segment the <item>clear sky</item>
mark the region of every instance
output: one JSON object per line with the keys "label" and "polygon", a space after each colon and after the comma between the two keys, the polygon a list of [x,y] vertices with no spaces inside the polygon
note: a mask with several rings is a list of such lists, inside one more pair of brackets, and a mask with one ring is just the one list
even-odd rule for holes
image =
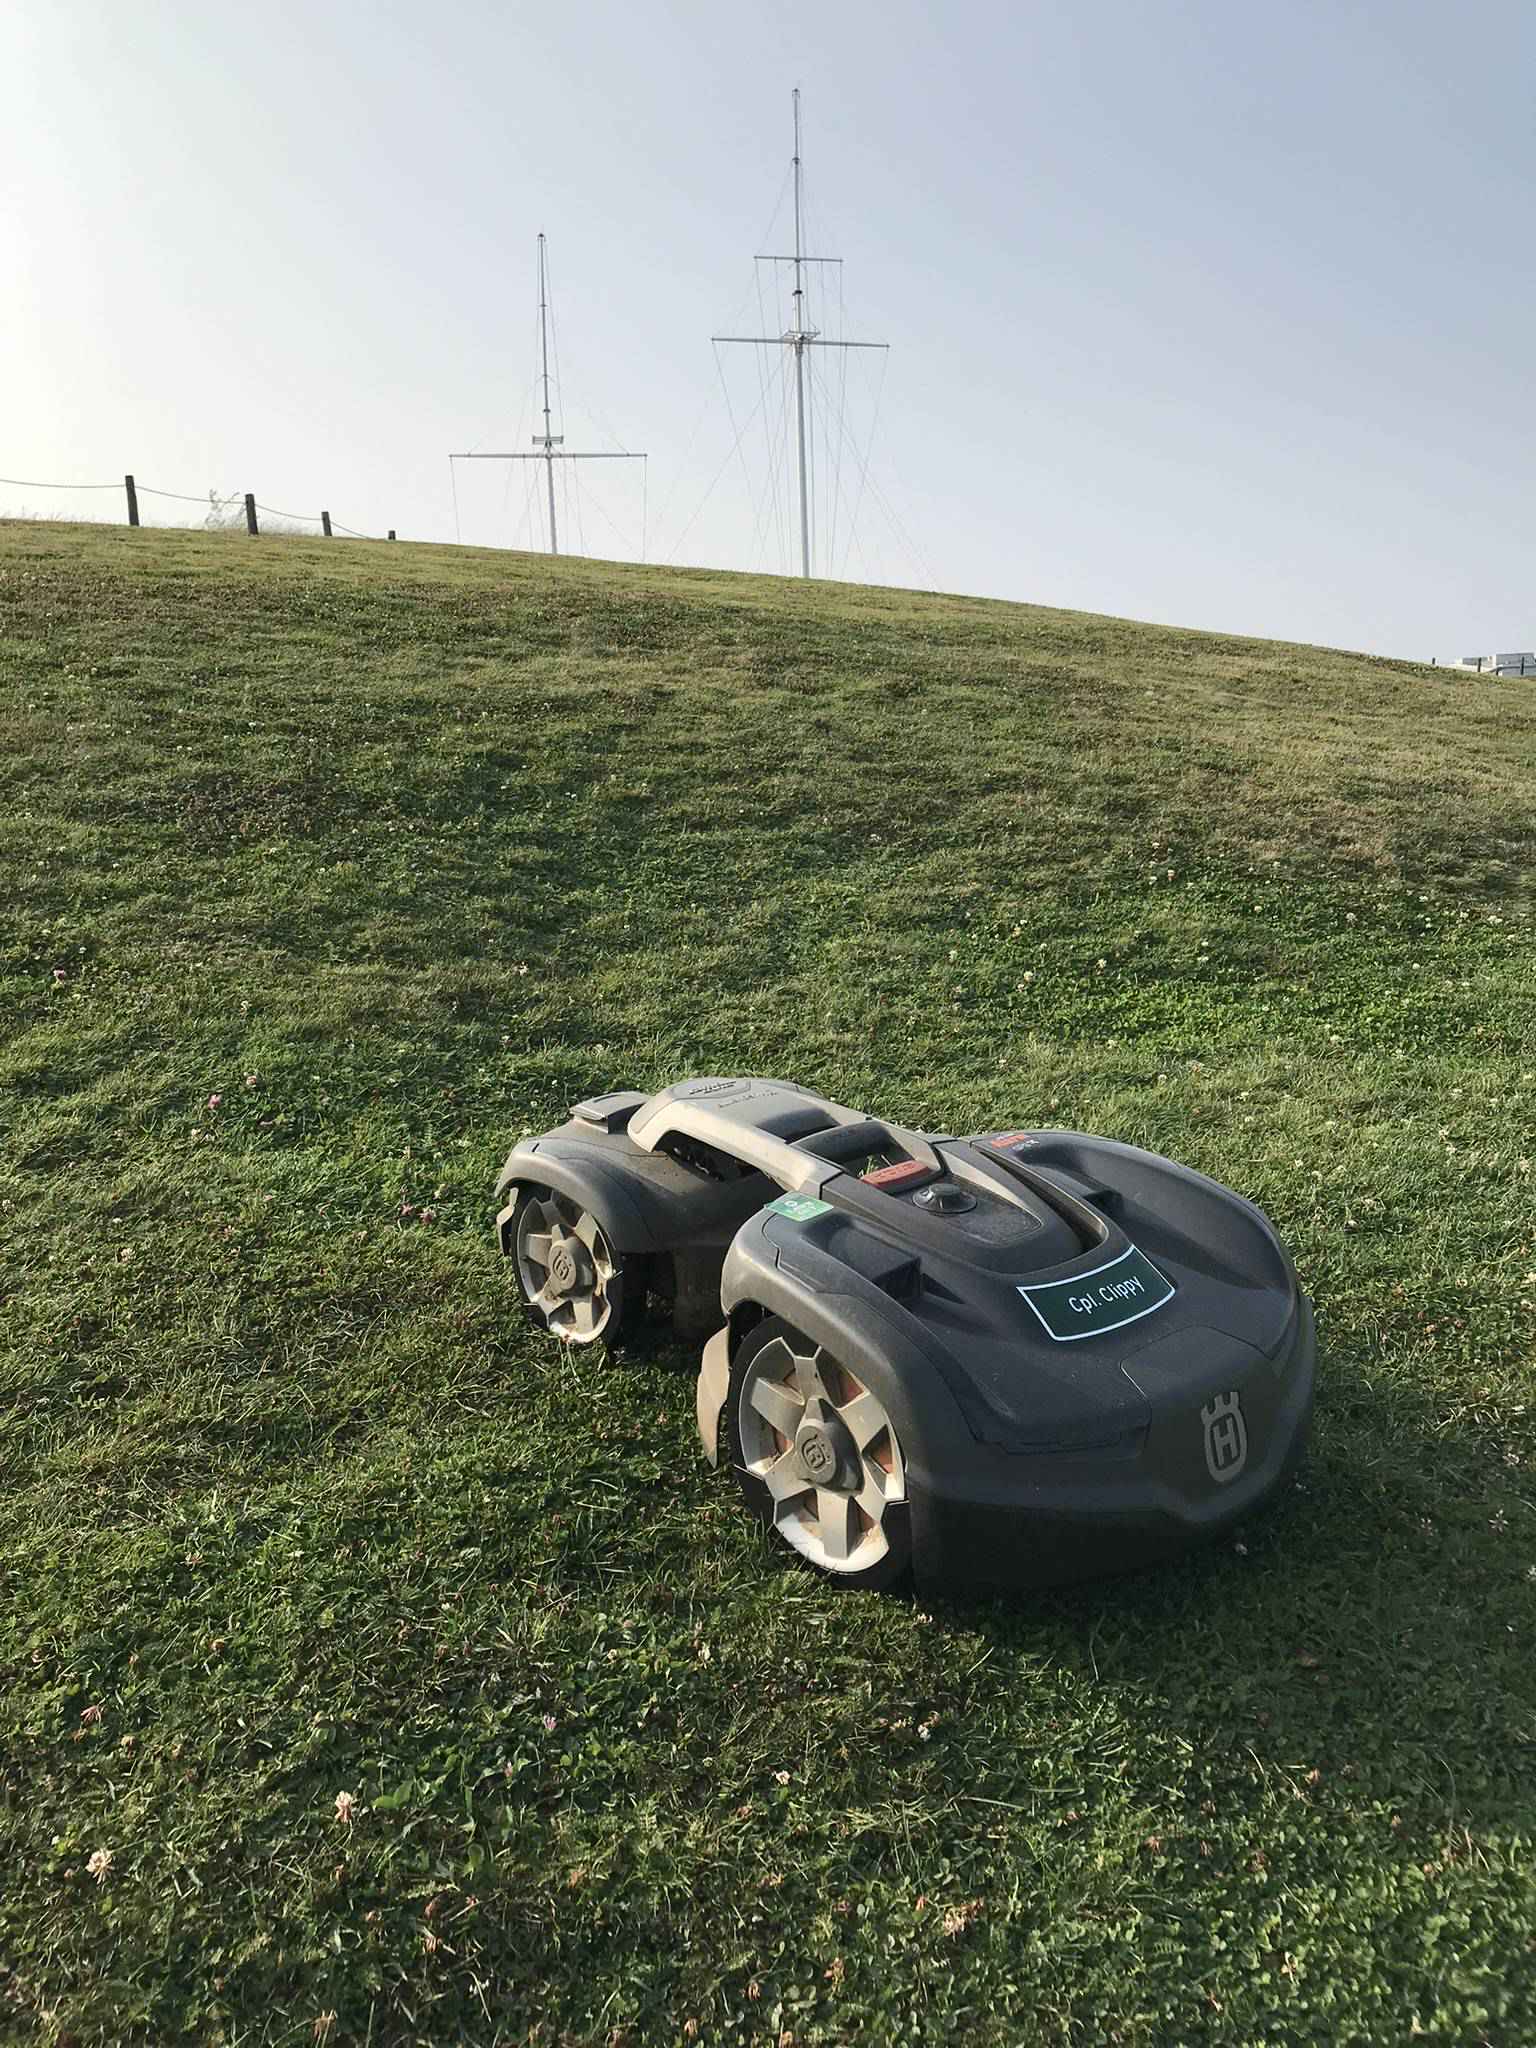
{"label": "clear sky", "polygon": [[[1529,0],[1058,0],[1051,6],[893,0],[584,0],[580,5],[262,0],[12,0],[0,14],[0,472],[26,480],[139,479],[187,493],[252,489],[266,504],[423,539],[534,544],[529,465],[461,464],[456,514],[447,452],[528,444],[536,356],[535,233],[548,232],[566,445],[648,450],[649,465],[586,464],[564,524],[587,551],[774,570],[789,565],[784,351],[712,348],[712,332],[777,332],[772,271],[758,301],[752,256],[786,248],[791,86],[803,87],[810,246],[844,257],[814,317],[892,350],[816,358],[818,562],[836,573],[1426,658],[1536,646],[1531,110],[1536,13]],[[4,487],[0,510],[109,510],[116,502]]]}

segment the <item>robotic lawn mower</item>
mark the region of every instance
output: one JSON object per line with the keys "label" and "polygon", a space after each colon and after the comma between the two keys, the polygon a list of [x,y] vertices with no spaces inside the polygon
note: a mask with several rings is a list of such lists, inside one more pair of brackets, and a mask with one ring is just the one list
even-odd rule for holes
{"label": "robotic lawn mower", "polygon": [[1313,1315],[1283,1248],[1260,1210],[1201,1174],[1123,1143],[1064,1131],[1009,1131],[959,1139],[926,1135],[866,1117],[786,1081],[704,1077],[656,1093],[613,1092],[575,1106],[566,1125],[514,1148],[498,1183],[500,1240],[532,1317],[567,1344],[619,1341],[653,1294],[670,1298],[680,1328],[712,1327],[697,1384],[698,1427],[707,1458],[727,1457],[749,1506],[794,1552],[844,1583],[879,1587],[904,1578],[1041,1586],[1147,1563],[1222,1531],[1278,1490],[1299,1457],[1311,1415],[1315,1354]]}

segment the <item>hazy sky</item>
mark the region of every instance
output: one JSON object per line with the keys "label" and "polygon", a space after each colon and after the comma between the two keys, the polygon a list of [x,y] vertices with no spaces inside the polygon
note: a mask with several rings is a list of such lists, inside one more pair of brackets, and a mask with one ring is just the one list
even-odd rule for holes
{"label": "hazy sky", "polygon": [[[1536,7],[1404,0],[1072,0],[1054,5],[591,0],[573,5],[11,0],[1,13],[0,473],[28,480],[140,480],[191,493],[253,489],[264,502],[410,538],[454,539],[448,451],[528,445],[536,354],[535,233],[548,232],[567,446],[647,449],[647,465],[585,464],[564,524],[592,552],[653,558],[775,570],[789,563],[784,350],[712,349],[712,332],[776,332],[789,316],[767,270],[759,309],[752,256],[787,248],[791,86],[803,87],[811,247],[842,255],[817,323],[893,347],[817,359],[818,559],[842,574],[1421,657],[1536,645],[1533,329],[1528,270],[1536,154],[1530,130]],[[459,527],[466,542],[528,544],[532,465],[459,464]],[[113,510],[117,501],[3,487],[0,509]]]}

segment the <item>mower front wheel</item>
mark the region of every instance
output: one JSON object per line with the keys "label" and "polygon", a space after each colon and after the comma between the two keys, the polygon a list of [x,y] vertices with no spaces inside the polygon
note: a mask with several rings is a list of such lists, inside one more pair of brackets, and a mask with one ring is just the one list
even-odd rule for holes
{"label": "mower front wheel", "polygon": [[732,1363],[726,1409],[733,1465],[749,1508],[793,1551],[819,1572],[849,1587],[888,1588],[907,1578],[911,1560],[904,1457],[894,1426],[878,1394],[838,1361],[781,1318],[769,1316],[746,1336]]}

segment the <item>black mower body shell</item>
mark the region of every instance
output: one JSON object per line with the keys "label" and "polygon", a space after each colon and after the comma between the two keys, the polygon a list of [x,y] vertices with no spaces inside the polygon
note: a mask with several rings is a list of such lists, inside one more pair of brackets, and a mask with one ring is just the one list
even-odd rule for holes
{"label": "black mower body shell", "polygon": [[[697,1245],[726,1246],[737,1228],[776,1194],[776,1186],[754,1171],[726,1184],[704,1180],[666,1154],[640,1151],[621,1130],[609,1132],[575,1117],[559,1129],[519,1144],[507,1158],[496,1186],[498,1201],[518,1185],[545,1186],[569,1197],[598,1218],[615,1249],[621,1253],[658,1254]],[[498,1216],[504,1252],[511,1211],[509,1204]]]}
{"label": "black mower body shell", "polygon": [[[1097,1192],[1096,1208],[1116,1214],[1101,1251],[1026,1276],[1009,1276],[923,1248],[920,1280],[871,1254],[873,1245],[910,1253],[910,1242],[834,1209],[803,1223],[766,1210],[736,1233],[722,1272],[722,1303],[738,1343],[760,1311],[780,1316],[825,1348],[879,1394],[903,1443],[914,1568],[921,1583],[960,1579],[1003,1586],[1054,1584],[1169,1557],[1252,1511],[1287,1480],[1306,1437],[1313,1399],[1315,1340],[1312,1315],[1276,1236],[1261,1212],[1200,1174],[1117,1143],[1070,1133],[1039,1133],[1024,1155],[1063,1190]],[[1174,1283],[1174,1296],[1145,1318],[1073,1344],[1053,1342],[1018,1295],[1019,1277],[1041,1284],[1105,1262],[1130,1241]],[[1230,1479],[1213,1470],[1206,1443],[1235,1396],[1245,1438],[1242,1466]]]}

